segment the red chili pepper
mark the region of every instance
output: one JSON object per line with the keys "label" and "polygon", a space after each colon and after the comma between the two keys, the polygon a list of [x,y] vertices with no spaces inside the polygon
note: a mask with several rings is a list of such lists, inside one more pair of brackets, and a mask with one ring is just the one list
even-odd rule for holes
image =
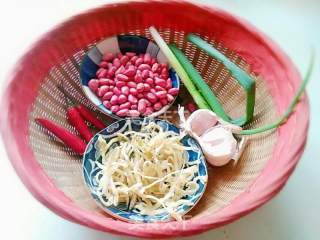
{"label": "red chili pepper", "polygon": [[188,109],[190,113],[191,113],[197,110],[197,106],[194,104],[196,103],[190,102],[186,104],[187,111]]}
{"label": "red chili pepper", "polygon": [[105,128],[106,127],[104,123],[99,119],[94,116],[86,107],[82,105],[78,105],[77,108],[77,109],[83,118],[87,121],[93,124],[97,129],[101,130]]}
{"label": "red chili pepper", "polygon": [[81,116],[76,107],[69,107],[67,111],[67,116],[68,120],[84,138],[87,142],[89,142],[93,136],[87,125]]}
{"label": "red chili pepper", "polygon": [[86,147],[86,143],[80,138],[72,133],[66,129],[47,119],[39,118],[35,118],[36,122],[48,130],[52,133],[75,152],[81,155],[85,152]]}
{"label": "red chili pepper", "polygon": [[98,130],[101,130],[105,128],[106,127],[104,123],[99,119],[91,113],[91,111],[81,104],[76,104],[76,101],[74,97],[65,90],[63,86],[58,86],[58,87],[63,93],[66,100],[68,106],[71,106],[76,107],[82,117],[83,118],[87,121],[94,125]]}

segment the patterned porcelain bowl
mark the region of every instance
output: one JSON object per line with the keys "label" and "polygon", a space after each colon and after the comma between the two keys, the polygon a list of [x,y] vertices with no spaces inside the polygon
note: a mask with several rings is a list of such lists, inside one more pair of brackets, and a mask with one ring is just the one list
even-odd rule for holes
{"label": "patterned porcelain bowl", "polygon": [[[157,59],[159,63],[168,63],[167,59],[156,44],[148,39],[144,37],[133,35],[117,35],[119,36],[110,37],[103,40],[98,43],[87,52],[82,61],[80,68],[80,75],[82,88],[85,94],[90,101],[102,112],[112,117],[112,118],[120,120],[122,118],[114,114],[102,104],[102,101],[88,88],[88,83],[91,79],[96,78],[96,73],[99,68],[99,64],[102,58],[103,54],[109,52],[113,53],[117,53],[134,52],[138,54],[143,53],[149,53],[153,57]],[[171,67],[169,70],[169,76],[172,81],[172,87],[176,88],[180,88],[180,81],[178,76],[174,70]],[[173,100],[171,103],[162,107],[159,111],[153,113],[148,117],[156,117],[162,114],[171,107],[174,102]]]}
{"label": "patterned porcelain bowl", "polygon": [[[153,121],[166,131],[172,131],[178,133],[182,130],[165,120],[147,118],[143,120],[142,118],[137,118],[135,119],[123,119],[112,124],[94,136],[88,145],[83,158],[83,174],[85,182],[89,189],[93,197],[101,208],[106,212],[112,216],[119,219],[130,222],[142,222],[146,223],[172,220],[172,219],[169,213],[165,213],[156,215],[143,215],[134,209],[128,210],[127,205],[109,206],[105,206],[99,199],[97,195],[97,186],[98,184],[95,176],[101,171],[97,164],[97,162],[101,163],[102,159],[97,150],[97,140],[99,136],[101,136],[108,141],[118,134],[126,131],[130,128],[135,131],[140,131],[143,121]],[[198,188],[195,194],[186,196],[185,199],[191,200],[194,204],[192,206],[188,205],[182,204],[177,208],[177,213],[184,215],[193,208],[203,195],[206,187],[208,175],[204,156],[198,143],[190,136],[186,135],[181,141],[184,146],[190,147],[187,153],[189,162],[200,160],[198,170],[195,174],[194,177],[202,176],[197,180]]]}

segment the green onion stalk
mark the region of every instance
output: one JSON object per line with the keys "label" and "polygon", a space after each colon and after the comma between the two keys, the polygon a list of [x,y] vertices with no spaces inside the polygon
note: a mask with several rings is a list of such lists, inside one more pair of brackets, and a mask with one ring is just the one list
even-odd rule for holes
{"label": "green onion stalk", "polygon": [[[238,119],[231,119],[229,116],[227,120],[224,112],[223,114],[219,108],[217,114],[217,115],[227,121],[240,126],[250,122],[253,118],[255,102],[255,80],[246,72],[234,63],[223,54],[215,48],[210,44],[196,35],[192,34],[187,34],[187,40],[191,42],[204,51],[210,56],[214,58],[218,61],[222,63],[231,74],[238,82],[245,91],[247,100],[246,103],[246,107],[245,116]],[[189,71],[191,78],[195,83],[199,83],[199,87],[204,88],[203,84],[206,84],[201,78],[201,76],[196,74],[196,70],[191,68]],[[213,99],[213,97],[208,95],[207,91],[203,91],[202,93],[211,98],[209,99],[205,98],[206,102],[212,101],[212,110],[215,110],[215,108],[218,108],[218,102]],[[220,107],[222,107],[219,102]]]}
{"label": "green onion stalk", "polygon": [[240,135],[251,135],[260,133],[277,128],[283,124],[286,123],[290,116],[294,110],[301,97],[305,90],[306,86],[309,81],[313,70],[315,58],[315,52],[313,51],[312,50],[310,63],[306,74],[303,81],[298,90],[294,98],[285,113],[275,122],[269,125],[253,129],[242,130],[239,134]]}
{"label": "green onion stalk", "polygon": [[192,97],[194,101],[198,106],[199,108],[204,109],[210,109],[210,107],[196,88],[186,72],[181,65],[166,43],[155,28],[150,26],[149,30],[154,40],[158,45],[163,54],[165,55],[171,65],[177,73],[181,79],[183,83]]}
{"label": "green onion stalk", "polygon": [[187,73],[196,86],[200,91],[200,92],[212,110],[220,117],[224,120],[226,121],[230,121],[230,119],[222,107],[222,106],[217,98],[213,93],[213,92],[206,82],[203,79],[199,73],[194,67],[192,64],[183,53],[180,49],[177,48],[174,44],[170,44],[169,47],[176,57]]}

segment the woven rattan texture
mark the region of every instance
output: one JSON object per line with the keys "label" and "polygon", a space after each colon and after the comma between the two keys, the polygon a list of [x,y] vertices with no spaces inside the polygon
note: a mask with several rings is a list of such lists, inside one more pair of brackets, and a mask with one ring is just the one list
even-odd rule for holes
{"label": "woven rattan texture", "polygon": [[[83,55],[90,46],[77,52],[61,65],[53,67],[44,80],[39,91],[29,118],[30,122],[29,134],[30,140],[36,159],[57,187],[78,205],[84,208],[101,213],[100,209],[95,204],[84,184],[82,177],[81,157],[73,152],[58,141],[44,129],[37,125],[34,120],[35,117],[45,117],[52,120],[74,132],[74,128],[66,121],[66,103],[63,93],[56,87],[61,84],[80,103],[87,105],[94,111],[93,107],[81,91],[79,77],[79,65]],[[195,218],[215,212],[227,205],[242,192],[246,190],[263,169],[266,163],[270,159],[277,136],[275,132],[248,138],[248,144],[241,158],[236,165],[232,164],[218,168],[209,167],[209,179],[207,188],[203,197],[196,207],[188,214]],[[211,58],[191,44],[185,41],[184,32],[173,32],[167,29],[161,29],[161,34],[167,42],[174,42],[183,50],[215,92],[227,112],[233,117],[237,117],[243,114],[246,99],[244,93],[237,83],[230,75],[223,65]],[[275,107],[271,97],[261,77],[254,76],[257,82],[255,120],[248,127],[254,127],[261,126],[274,121],[276,117]],[[165,114],[161,117],[178,124],[177,104],[183,104],[192,100],[186,91],[182,86],[181,93],[176,104]],[[248,72],[249,68],[243,60],[231,51],[225,48],[220,44],[203,36],[209,41],[236,63]],[[143,29],[125,33],[145,36],[150,38],[148,31]],[[96,111],[96,113],[107,122],[112,121]]]}

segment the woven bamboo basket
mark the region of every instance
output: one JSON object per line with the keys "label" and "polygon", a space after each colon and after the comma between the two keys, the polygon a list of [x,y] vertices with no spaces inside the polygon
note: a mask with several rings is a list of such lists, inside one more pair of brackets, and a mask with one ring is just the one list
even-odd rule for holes
{"label": "woven bamboo basket", "polygon": [[[220,168],[209,168],[209,177],[207,189],[202,199],[183,222],[132,224],[113,219],[98,208],[83,183],[81,169],[82,159],[36,124],[34,117],[46,117],[75,132],[72,126],[67,123],[63,93],[56,87],[63,81],[65,87],[78,101],[96,111],[81,91],[79,77],[79,65],[83,56],[96,42],[109,36],[120,34],[132,34],[150,37],[147,27],[154,25],[167,42],[173,42],[183,50],[205,79],[209,83],[230,116],[237,117],[242,115],[245,107],[245,94],[223,65],[210,57],[185,40],[185,35],[190,32],[198,33],[225,54],[234,62],[253,76],[257,83],[254,121],[245,127],[250,128],[261,126],[272,122],[285,110],[297,89],[301,80],[298,72],[286,55],[269,39],[249,24],[223,11],[205,6],[198,6],[187,2],[167,1],[145,1],[106,5],[75,16],[59,25],[36,42],[17,64],[9,79],[1,101],[1,132],[9,156],[15,169],[25,185],[40,202],[65,219],[99,230],[112,233],[144,237],[167,237],[192,235],[215,228],[235,220],[260,206],[271,198],[282,188],[298,161],[304,149],[309,118],[308,98],[304,97],[287,123],[277,130],[256,136],[248,137],[248,144],[241,158],[236,165],[231,164]],[[162,117],[177,124],[176,105]],[[183,87],[178,102],[182,104],[191,99]]]}

